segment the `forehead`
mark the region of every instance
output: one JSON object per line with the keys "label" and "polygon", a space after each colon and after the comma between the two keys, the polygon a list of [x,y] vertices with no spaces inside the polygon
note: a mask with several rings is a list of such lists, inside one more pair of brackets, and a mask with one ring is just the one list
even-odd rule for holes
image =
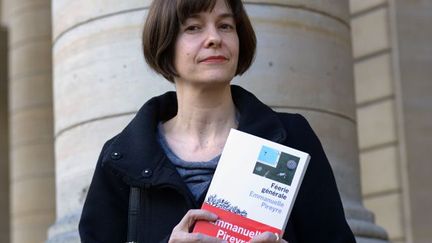
{"label": "forehead", "polygon": [[228,0],[178,0],[177,5],[177,15],[181,23],[182,23],[188,18],[196,15],[202,12],[210,12],[214,10],[216,6],[220,7],[221,5],[229,11],[233,12],[232,11],[230,3],[232,1]]}

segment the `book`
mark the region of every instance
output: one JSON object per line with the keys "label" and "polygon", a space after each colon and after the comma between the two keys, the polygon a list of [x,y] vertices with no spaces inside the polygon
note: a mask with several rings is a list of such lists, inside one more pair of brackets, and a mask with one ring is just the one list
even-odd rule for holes
{"label": "book", "polygon": [[214,222],[202,221],[196,222],[193,232],[199,232],[231,242],[247,242],[253,237],[266,231],[272,232],[281,235],[284,231],[297,194],[309,162],[310,156],[306,153],[265,139],[233,129],[231,129],[210,186],[205,198],[202,208],[218,215],[218,219]]}

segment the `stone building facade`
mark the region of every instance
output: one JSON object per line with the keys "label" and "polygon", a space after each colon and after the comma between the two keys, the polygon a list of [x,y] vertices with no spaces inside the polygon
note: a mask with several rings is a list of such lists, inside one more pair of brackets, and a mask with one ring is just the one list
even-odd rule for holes
{"label": "stone building facade", "polygon": [[[432,214],[428,207],[432,202],[430,173],[432,164],[426,150],[432,147],[432,53],[431,48],[432,32],[426,23],[432,23],[432,3],[427,0],[408,1],[400,0],[260,0],[245,0],[245,5],[257,32],[258,50],[254,65],[247,73],[234,81],[250,90],[276,110],[300,113],[307,117],[322,142],[333,168],[343,201],[347,219],[359,242],[389,242],[420,243],[432,241]],[[76,227],[98,154],[104,141],[120,131],[148,98],[174,88],[146,67],[141,53],[140,34],[150,0],[52,0],[0,0],[0,159],[0,242],[24,243],[29,242],[79,242]]]}

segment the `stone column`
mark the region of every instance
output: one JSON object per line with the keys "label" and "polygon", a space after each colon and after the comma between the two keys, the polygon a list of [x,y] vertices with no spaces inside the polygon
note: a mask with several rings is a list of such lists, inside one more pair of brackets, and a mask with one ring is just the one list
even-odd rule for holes
{"label": "stone column", "polygon": [[8,71],[7,58],[7,29],[0,24],[0,242],[9,242],[9,234],[10,228],[9,219],[9,144],[8,115],[8,94],[7,75]]}
{"label": "stone column", "polygon": [[169,90],[172,86],[147,68],[142,55],[140,35],[150,0],[130,0],[126,1],[106,0],[102,5],[99,1],[75,0],[53,0],[53,48],[54,78],[56,174],[57,178],[57,220],[49,232],[49,242],[79,242],[77,227],[86,193],[93,174],[97,158],[104,141],[120,131],[130,120],[138,109],[148,98]]}
{"label": "stone column", "polygon": [[359,242],[387,242],[387,235],[385,231],[373,223],[373,215],[362,204],[359,171],[359,160],[358,156],[354,94],[353,67],[351,49],[349,9],[348,1],[334,1],[324,0],[314,1],[292,0],[268,0],[264,1],[246,0],[246,6],[258,36],[258,50],[255,63],[251,70],[236,82],[246,87],[258,96],[267,104],[278,110],[303,114],[309,121],[320,138],[333,169],[342,198],[348,221]]}
{"label": "stone column", "polygon": [[51,11],[49,0],[24,0],[20,1],[8,0],[4,11],[10,32],[9,43],[9,83],[10,141],[10,155],[11,161],[10,165],[11,215],[11,242],[15,243],[36,242],[44,242],[46,238],[46,232],[49,225],[53,223],[55,210],[54,189],[55,184],[54,178],[53,134],[51,70],[51,23],[50,19]]}
{"label": "stone column", "polygon": [[432,242],[432,212],[430,208],[432,201],[431,187],[432,181],[430,174],[432,170],[430,151],[432,147],[432,64],[432,30],[429,25],[432,21],[432,2],[427,0],[410,1],[392,0],[394,28],[394,38],[397,43],[395,69],[398,74],[396,89],[398,105],[398,113],[399,133],[401,137],[401,146],[404,146],[400,155],[403,163],[402,172],[406,175],[403,186],[406,193],[403,198],[405,206],[405,225],[407,229],[408,242],[423,243]]}

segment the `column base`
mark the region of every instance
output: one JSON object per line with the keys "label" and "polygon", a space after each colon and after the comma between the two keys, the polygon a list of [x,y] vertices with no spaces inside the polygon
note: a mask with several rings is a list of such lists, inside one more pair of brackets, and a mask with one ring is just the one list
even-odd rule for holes
{"label": "column base", "polygon": [[81,243],[78,231],[78,225],[80,216],[80,212],[72,215],[68,215],[60,219],[56,220],[55,224],[50,227],[48,231],[48,239],[45,243]]}
{"label": "column base", "polygon": [[346,202],[345,212],[347,219],[347,221],[357,240],[357,242],[366,243],[388,243],[388,235],[384,228],[374,224],[374,217],[373,213],[366,209],[361,204],[350,202],[351,203]]}
{"label": "column base", "polygon": [[356,242],[359,243],[387,243],[390,241],[386,240],[372,239],[370,238],[356,237]]}

